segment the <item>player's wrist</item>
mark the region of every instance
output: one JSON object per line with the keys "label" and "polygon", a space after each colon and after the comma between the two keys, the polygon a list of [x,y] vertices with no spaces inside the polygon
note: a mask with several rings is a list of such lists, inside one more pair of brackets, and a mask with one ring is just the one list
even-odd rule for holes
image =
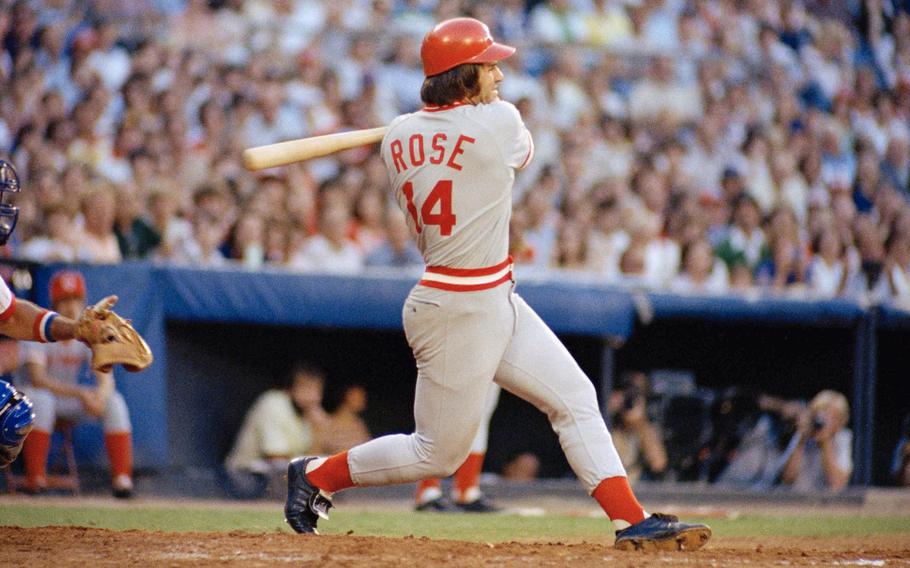
{"label": "player's wrist", "polygon": [[39,313],[35,319],[33,330],[34,340],[42,343],[54,342],[58,340],[54,333],[53,328],[54,321],[59,317],[59,313],[49,310],[44,310]]}

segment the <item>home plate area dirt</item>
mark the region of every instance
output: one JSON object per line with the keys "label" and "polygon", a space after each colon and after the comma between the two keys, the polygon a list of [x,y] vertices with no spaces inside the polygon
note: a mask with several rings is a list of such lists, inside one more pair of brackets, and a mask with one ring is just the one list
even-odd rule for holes
{"label": "home plate area dirt", "polygon": [[462,542],[409,537],[399,538],[354,536],[301,536],[282,533],[169,533],[132,530],[116,531],[79,527],[50,527],[34,528],[0,527],[0,566],[54,567],[78,565],[95,566],[209,566],[273,566],[277,565],[330,567],[407,566],[483,567],[490,566],[690,566],[910,566],[910,543],[905,535],[877,535],[866,537],[828,537],[714,538],[704,549],[695,552],[649,553],[615,551],[608,542],[539,541],[490,543]]}

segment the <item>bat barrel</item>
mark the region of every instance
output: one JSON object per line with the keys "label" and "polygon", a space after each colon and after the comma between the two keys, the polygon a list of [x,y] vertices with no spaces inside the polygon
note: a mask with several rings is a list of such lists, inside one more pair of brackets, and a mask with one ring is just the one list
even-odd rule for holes
{"label": "bat barrel", "polygon": [[254,171],[288,164],[324,156],[337,152],[381,141],[388,128],[384,126],[376,128],[343,132],[299,139],[246,149],[242,154],[243,167]]}

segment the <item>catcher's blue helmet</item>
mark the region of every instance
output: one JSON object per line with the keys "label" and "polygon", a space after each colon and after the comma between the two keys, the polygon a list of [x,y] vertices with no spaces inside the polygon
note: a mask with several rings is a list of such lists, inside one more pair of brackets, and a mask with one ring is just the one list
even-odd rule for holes
{"label": "catcher's blue helmet", "polygon": [[10,384],[0,379],[0,447],[17,448],[21,445],[24,439],[31,430],[35,418],[32,408],[32,403],[25,396],[20,393]]}
{"label": "catcher's blue helmet", "polygon": [[20,189],[19,177],[13,165],[6,161],[0,159],[0,246],[5,245],[15,228],[19,214],[19,208],[6,202],[7,195],[11,193],[18,193]]}

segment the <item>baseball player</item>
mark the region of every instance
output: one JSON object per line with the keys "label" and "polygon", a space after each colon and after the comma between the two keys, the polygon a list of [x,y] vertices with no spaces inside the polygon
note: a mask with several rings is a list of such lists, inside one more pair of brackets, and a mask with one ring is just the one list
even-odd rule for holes
{"label": "baseball player", "polygon": [[500,510],[484,496],[480,489],[480,478],[488,441],[490,421],[498,403],[501,389],[495,382],[491,382],[488,388],[487,396],[484,406],[484,412],[468,456],[464,463],[454,472],[453,481],[452,500],[448,499],[442,494],[440,478],[428,478],[419,482],[416,494],[416,510],[424,512],[453,512],[492,513]]}
{"label": "baseball player", "polygon": [[[28,301],[16,298],[4,281],[0,278],[0,333],[14,339],[43,343],[78,338],[78,327],[76,320],[42,308]],[[7,382],[0,380],[0,468],[7,466],[17,457],[26,438],[34,425],[35,417],[30,400]],[[18,208],[5,202],[9,194],[16,193],[20,190],[19,179],[14,167],[8,162],[0,160],[0,246],[4,246],[14,230],[19,214]],[[110,303],[116,301],[116,297],[110,297]]]}
{"label": "baseball player", "polygon": [[384,436],[327,458],[299,457],[289,464],[285,519],[298,533],[315,533],[318,518],[327,518],[332,493],[353,486],[388,485],[450,475],[465,461],[483,415],[488,386],[492,381],[545,411],[574,472],[618,529],[614,546],[620,549],[697,549],[711,537],[706,525],[681,523],[673,515],[647,514],[634,495],[597,405],[594,386],[549,328],[515,292],[511,260],[507,257],[514,174],[533,159],[533,142],[515,106],[499,99],[497,85],[504,77],[496,63],[512,54],[516,49],[494,42],[486,25],[472,18],[456,18],[439,23],[423,40],[421,54],[425,77],[420,96],[426,106],[420,111],[394,118],[380,148],[393,188],[428,268],[408,297],[403,308],[403,326],[417,363],[414,434]]}
{"label": "baseball player", "polygon": [[[32,401],[36,416],[33,429],[24,446],[27,491],[39,494],[47,489],[46,466],[54,424],[58,417],[76,421],[91,419],[102,419],[105,443],[111,465],[114,497],[127,498],[132,495],[132,445],[129,413],[123,397],[115,388],[113,374],[109,372],[94,372],[96,385],[82,384],[82,380],[90,370],[92,350],[81,342],[69,340],[46,344],[20,343],[20,360],[22,364],[23,391]],[[76,319],[86,306],[86,285],[83,277],[78,271],[62,270],[53,275],[50,282],[50,298],[53,308],[66,317]]]}

